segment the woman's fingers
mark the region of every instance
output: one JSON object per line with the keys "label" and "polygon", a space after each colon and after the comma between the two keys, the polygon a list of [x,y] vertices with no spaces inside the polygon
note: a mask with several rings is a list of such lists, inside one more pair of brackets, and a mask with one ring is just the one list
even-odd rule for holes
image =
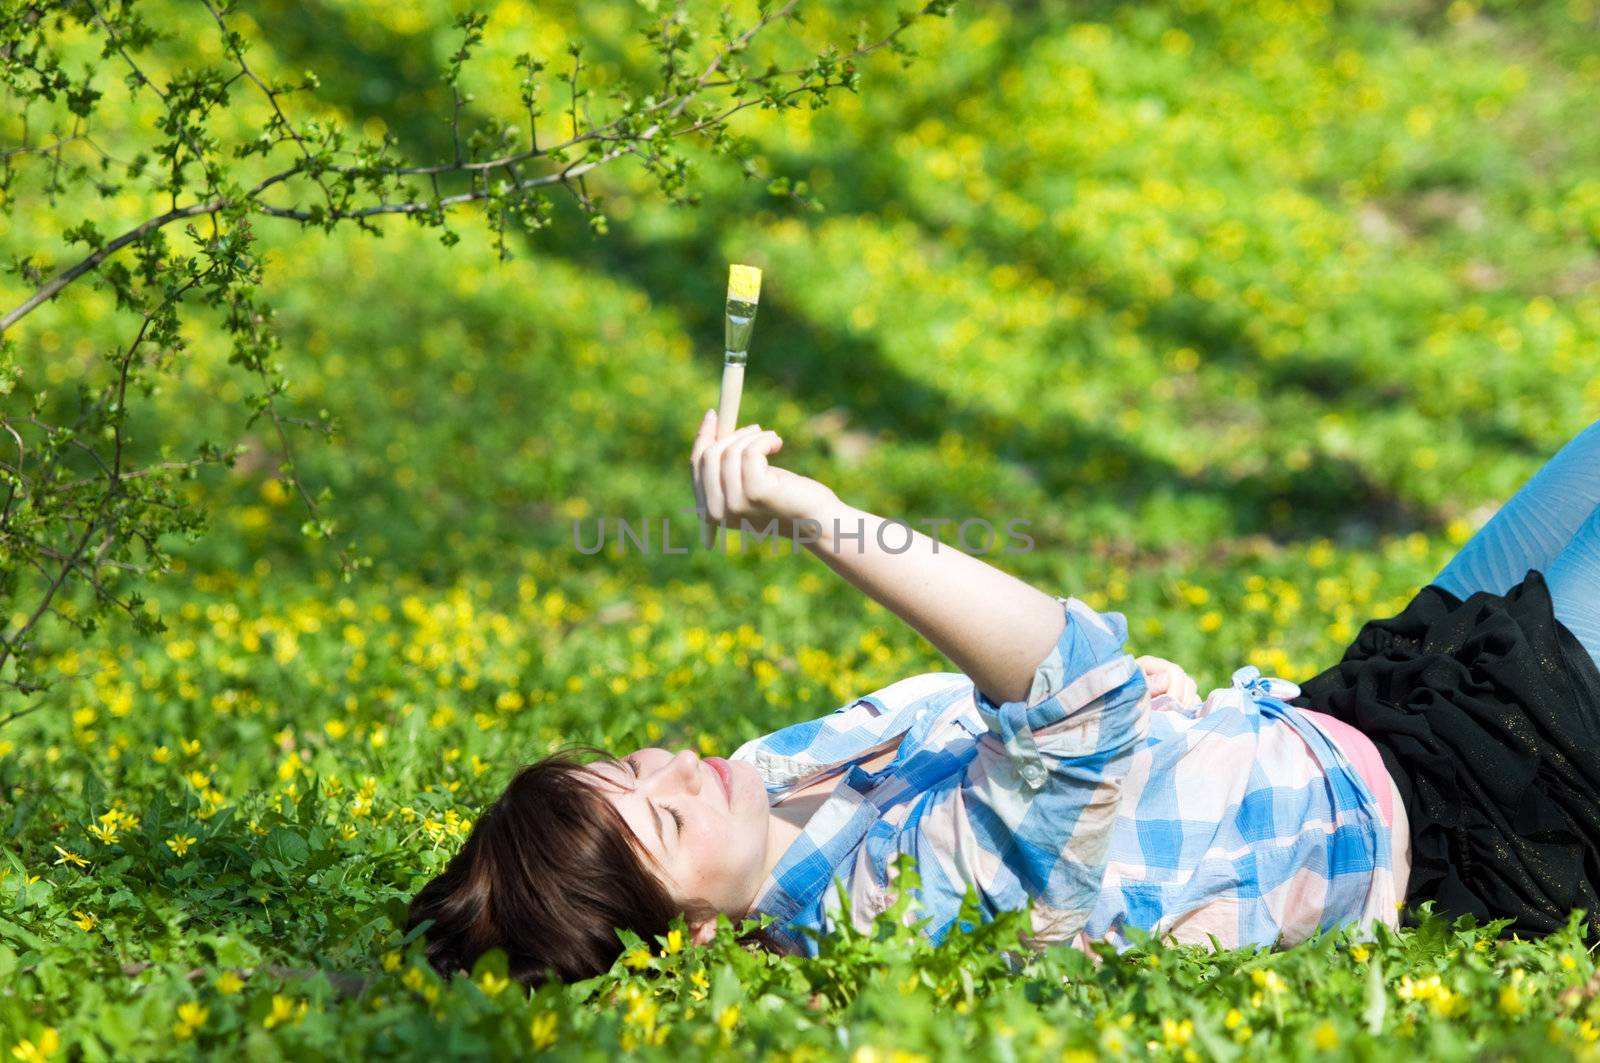
{"label": "woman's fingers", "polygon": [[750,425],[751,431],[724,449],[721,459],[724,515],[725,521],[730,522],[750,515],[752,508],[745,480],[745,472],[750,454],[768,434],[760,429],[760,425]]}
{"label": "woman's fingers", "polygon": [[1156,697],[1167,691],[1170,685],[1170,675],[1167,661],[1150,655],[1145,655],[1136,659],[1136,663],[1145,674],[1148,692],[1151,697]]}
{"label": "woman's fingers", "polygon": [[712,443],[703,451],[699,462],[701,482],[705,497],[705,506],[708,519],[714,523],[721,524],[726,519],[728,508],[725,491],[729,480],[723,458],[733,448],[740,447],[761,429],[756,425],[750,425],[738,430],[726,438]]}
{"label": "woman's fingers", "polygon": [[691,476],[696,509],[703,520],[707,506],[700,468],[700,460],[704,452],[714,440],[716,423],[714,410],[708,410],[701,421],[692,446],[690,460]]}
{"label": "woman's fingers", "polygon": [[771,488],[767,456],[781,447],[781,440],[774,431],[765,431],[755,438],[743,449],[741,459],[741,483],[746,502],[759,505],[770,501],[769,492]]}
{"label": "woman's fingers", "polygon": [[759,424],[746,425],[722,440],[715,439],[716,423],[712,412],[701,420],[691,451],[690,462],[696,505],[704,520],[710,524],[723,526],[748,515],[760,508],[771,488],[767,455],[782,447],[782,440],[776,433],[762,430]]}
{"label": "woman's fingers", "polygon": [[690,459],[691,468],[698,470],[699,460],[704,451],[715,439],[716,419],[714,410],[708,410],[699,425],[693,442]]}

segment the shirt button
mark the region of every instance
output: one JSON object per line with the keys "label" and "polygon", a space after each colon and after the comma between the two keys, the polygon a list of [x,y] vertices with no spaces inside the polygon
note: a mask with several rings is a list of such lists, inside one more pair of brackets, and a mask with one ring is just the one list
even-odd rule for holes
{"label": "shirt button", "polygon": [[1023,779],[1032,784],[1037,784],[1043,777],[1043,772],[1038,766],[1032,765],[1027,765],[1022,770]]}

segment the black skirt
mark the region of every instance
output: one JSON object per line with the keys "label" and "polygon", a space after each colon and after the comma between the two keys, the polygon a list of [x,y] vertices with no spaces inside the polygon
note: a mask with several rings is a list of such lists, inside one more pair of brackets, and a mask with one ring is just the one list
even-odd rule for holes
{"label": "black skirt", "polygon": [[1536,937],[1563,927],[1574,907],[1589,912],[1592,938],[1600,915],[1600,671],[1580,642],[1555,616],[1542,573],[1532,570],[1503,596],[1478,591],[1464,601],[1434,585],[1425,586],[1398,616],[1366,623],[1339,663],[1303,684],[1293,703],[1346,721],[1372,739],[1397,786],[1410,822],[1412,849],[1408,904],[1430,900],[1446,915],[1515,920],[1504,932]]}

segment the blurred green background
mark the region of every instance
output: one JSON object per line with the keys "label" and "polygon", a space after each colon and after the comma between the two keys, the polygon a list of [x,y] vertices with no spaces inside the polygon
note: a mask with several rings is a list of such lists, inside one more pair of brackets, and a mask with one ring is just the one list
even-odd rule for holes
{"label": "blurred green background", "polygon": [[[828,209],[808,214],[701,151],[696,209],[665,206],[649,177],[623,161],[592,176],[612,224],[601,237],[563,200],[553,226],[498,263],[482,219],[458,213],[459,246],[393,219],[381,235],[308,232],[261,218],[295,412],[325,409],[346,425],[334,444],[301,439],[301,468],[377,567],[354,585],[336,584],[331,550],[307,545],[259,431],[250,458],[198,485],[216,514],[212,530],[154,590],[169,632],[137,644],[115,625],[61,653],[49,707],[0,732],[0,813],[11,820],[0,915],[51,945],[0,944],[0,970],[24,970],[39,1005],[0,1000],[17,1039],[55,1026],[110,1054],[151,1052],[135,1018],[194,995],[211,1010],[196,1036],[294,1054],[297,1035],[366,1044],[377,1019],[357,1005],[318,1001],[337,1022],[263,1025],[282,990],[213,991],[223,966],[267,961],[359,969],[394,943],[384,907],[421,885],[518,765],[563,742],[694,744],[711,754],[944,662],[924,641],[806,557],[574,548],[574,523],[672,520],[675,544],[693,540],[687,449],[700,413],[716,403],[727,264],[765,269],[742,416],[784,436],[781,464],[829,483],[847,502],[890,517],[1027,520],[1035,548],[990,559],[1047,589],[1129,617],[1131,651],[1176,659],[1209,690],[1245,662],[1299,681],[1332,664],[1366,618],[1394,614],[1513,490],[1600,412],[1600,124],[1600,14],[1595,3],[1180,2],[966,4],[910,34],[923,56],[907,69],[885,54],[864,62],[862,91],[822,109],[735,116],[773,171],[807,180]],[[450,2],[266,1],[241,8],[262,70],[319,73],[329,114],[368,133],[388,129],[416,159],[447,153],[449,99],[434,74],[456,44]],[[646,77],[651,59],[636,39],[654,4],[506,3],[487,10],[485,61],[471,73],[476,116],[520,120],[509,56],[584,41],[604,84]],[[213,322],[194,314],[187,365],[137,416],[146,443],[238,439],[246,389]],[[57,388],[104,371],[97,352],[129,331],[104,294],[79,286],[19,326],[27,380]],[[87,210],[111,233],[154,213],[133,194],[114,201],[25,205],[0,232],[7,254],[47,248]],[[172,2],[172,64],[221,55],[203,12]],[[848,38],[861,8],[810,3],[795,48]],[[442,1038],[451,1025],[397,990],[375,1014]],[[264,871],[247,860],[277,831],[298,836],[309,858]],[[116,798],[143,820],[109,845],[84,832]],[[172,965],[147,993],[100,974],[133,961]],[[1298,1018],[1280,1016],[1263,1044],[1286,1051]],[[92,860],[86,872],[55,863],[54,845]],[[242,128],[262,119],[253,99],[237,108]],[[5,278],[7,307],[27,294]]]}

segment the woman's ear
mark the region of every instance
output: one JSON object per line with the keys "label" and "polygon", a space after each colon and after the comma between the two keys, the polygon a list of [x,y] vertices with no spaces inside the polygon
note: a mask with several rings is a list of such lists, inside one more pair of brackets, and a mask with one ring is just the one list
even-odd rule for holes
{"label": "woman's ear", "polygon": [[716,914],[715,913],[704,919],[698,920],[691,924],[691,938],[694,944],[703,946],[709,943],[715,936],[717,929]]}

